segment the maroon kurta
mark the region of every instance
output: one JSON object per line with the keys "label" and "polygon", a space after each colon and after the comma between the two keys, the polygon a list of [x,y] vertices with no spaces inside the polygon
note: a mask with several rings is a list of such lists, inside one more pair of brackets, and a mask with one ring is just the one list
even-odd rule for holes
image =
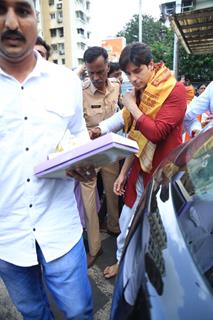
{"label": "maroon kurta", "polygon": [[153,168],[149,174],[142,171],[138,158],[135,157],[128,179],[124,202],[128,207],[132,207],[136,199],[136,192],[135,188],[137,179],[140,172],[142,172],[144,180],[145,187],[151,178],[154,171],[163,159],[177,146],[182,143],[182,124],[184,117],[186,109],[186,91],[183,83],[177,82],[174,88],[167,99],[165,101],[155,117],[155,119],[151,119],[149,116],[143,115],[138,119],[136,125],[136,129],[141,131],[144,136],[150,141],[157,145],[154,155],[152,164]]}

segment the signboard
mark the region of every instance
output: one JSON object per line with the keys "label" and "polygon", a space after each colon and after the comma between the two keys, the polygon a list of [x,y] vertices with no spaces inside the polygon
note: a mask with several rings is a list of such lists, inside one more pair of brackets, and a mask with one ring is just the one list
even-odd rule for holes
{"label": "signboard", "polygon": [[125,47],[126,43],[126,39],[123,37],[118,37],[114,38],[110,38],[105,40],[102,40],[102,42],[101,46],[107,50],[109,56],[109,60],[113,62],[118,62],[120,55],[121,52],[124,47]]}

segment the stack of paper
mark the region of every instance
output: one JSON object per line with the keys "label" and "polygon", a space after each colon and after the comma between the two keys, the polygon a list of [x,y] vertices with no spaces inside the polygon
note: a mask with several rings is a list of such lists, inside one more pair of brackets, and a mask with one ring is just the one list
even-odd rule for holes
{"label": "stack of paper", "polygon": [[69,151],[61,153],[53,159],[48,160],[38,165],[34,168],[34,172],[37,177],[56,178],[62,178],[66,177],[65,169],[70,168],[84,167],[92,165],[95,167],[102,167],[133,154],[138,152],[138,144],[134,141],[114,133],[109,133],[94,140],[90,140],[90,141]]}

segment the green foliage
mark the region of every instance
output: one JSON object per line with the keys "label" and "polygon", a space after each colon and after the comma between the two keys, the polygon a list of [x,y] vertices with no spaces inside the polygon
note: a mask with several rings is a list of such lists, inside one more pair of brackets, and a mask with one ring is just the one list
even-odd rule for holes
{"label": "green foliage", "polygon": [[182,46],[183,45],[179,44],[179,75],[183,74],[187,77],[192,81],[201,82],[208,82],[212,81],[213,77],[213,63],[212,54],[200,55],[187,54],[185,50]]}
{"label": "green foliage", "polygon": [[[142,30],[143,42],[148,44],[150,46],[153,56],[154,60],[157,62],[163,60],[169,68],[172,68],[172,58],[173,36],[173,32],[164,25],[161,21],[157,21],[151,16],[144,15],[142,19]],[[117,36],[122,36],[126,38],[127,44],[138,41],[138,15],[134,15],[132,19],[127,23],[123,30],[118,33]]]}
{"label": "green foliage", "polygon": [[[150,47],[153,55],[154,61],[164,61],[167,66],[171,69],[173,68],[173,48],[174,34],[172,30],[168,28],[160,21],[155,20],[152,16],[143,15],[142,20],[142,30],[143,42],[147,43]],[[188,55],[180,43],[179,45],[179,66],[178,75],[187,75],[192,81],[205,82],[210,82],[213,78],[213,62],[212,55]],[[138,35],[139,31],[138,22],[138,15],[134,15],[130,21],[124,26],[123,30],[118,33],[117,36],[122,36],[126,38],[127,44],[138,41]]]}

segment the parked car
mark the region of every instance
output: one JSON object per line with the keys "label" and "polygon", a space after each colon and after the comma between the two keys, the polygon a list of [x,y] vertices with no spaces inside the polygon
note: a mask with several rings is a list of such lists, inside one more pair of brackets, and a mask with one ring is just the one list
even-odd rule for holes
{"label": "parked car", "polygon": [[211,126],[205,129],[195,138],[179,147],[164,160],[156,171],[151,182],[147,187],[138,207],[127,237],[124,251],[121,261],[114,291],[110,319],[114,320],[136,319],[149,320],[188,320],[213,319],[213,130]]}

